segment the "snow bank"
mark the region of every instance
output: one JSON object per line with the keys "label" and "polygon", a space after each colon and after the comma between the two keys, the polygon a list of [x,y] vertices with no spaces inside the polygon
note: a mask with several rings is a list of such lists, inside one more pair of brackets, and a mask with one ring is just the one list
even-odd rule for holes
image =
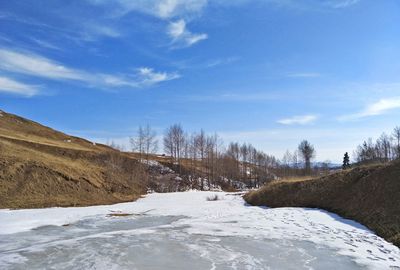
{"label": "snow bank", "polygon": [[112,205],[75,208],[59,208],[16,210],[0,210],[0,234],[10,234],[27,230],[46,225],[60,225],[67,224],[91,217],[108,218],[107,214],[114,212],[168,216],[188,216],[175,222],[173,226],[180,226],[182,230],[190,234],[218,236],[242,236],[260,239],[276,239],[307,240],[318,245],[322,245],[337,249],[339,254],[350,256],[358,263],[374,269],[388,269],[392,267],[400,267],[400,249],[380,238],[363,226],[353,221],[344,219],[334,214],[322,210],[299,208],[279,208],[273,209],[249,206],[244,201],[239,194],[229,193],[218,193],[220,199],[216,201],[207,201],[207,198],[216,193],[192,191],[179,193],[150,194],[135,202]]}
{"label": "snow bank", "polygon": [[156,169],[160,171],[160,173],[166,174],[169,173],[175,173],[172,169],[168,167],[163,165],[159,162],[154,160],[140,160],[141,163],[148,165],[148,166]]}

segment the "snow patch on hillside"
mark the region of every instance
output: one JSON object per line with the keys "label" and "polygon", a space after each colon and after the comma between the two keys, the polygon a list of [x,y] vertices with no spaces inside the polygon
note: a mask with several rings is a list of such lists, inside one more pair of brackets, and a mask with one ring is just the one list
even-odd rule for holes
{"label": "snow patch on hillside", "polygon": [[163,165],[159,162],[154,160],[140,160],[140,162],[149,166],[150,168],[158,170],[160,173],[165,174],[171,173],[171,174],[175,173],[172,169],[168,167]]}

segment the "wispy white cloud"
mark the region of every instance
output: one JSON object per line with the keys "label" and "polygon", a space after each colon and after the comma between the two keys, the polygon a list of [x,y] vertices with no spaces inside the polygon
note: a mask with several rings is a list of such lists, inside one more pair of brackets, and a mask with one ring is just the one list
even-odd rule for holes
{"label": "wispy white cloud", "polygon": [[319,118],[315,115],[302,115],[298,116],[295,116],[288,118],[281,119],[276,122],[285,125],[303,125],[310,124],[317,120]]}
{"label": "wispy white cloud", "polygon": [[29,97],[36,95],[38,92],[38,88],[37,86],[25,84],[6,77],[0,76],[0,92],[2,92],[14,94],[21,95]]}
{"label": "wispy white cloud", "polygon": [[121,32],[114,27],[104,25],[100,23],[96,22],[88,22],[82,21],[83,28],[76,32],[78,32],[79,36],[74,37],[75,39],[80,40],[87,41],[89,42],[96,41],[100,38],[118,38],[122,36]]}
{"label": "wispy white cloud", "polygon": [[[132,12],[138,12],[151,15],[162,20],[174,20],[169,23],[167,29],[167,34],[172,40],[173,48],[178,48],[189,47],[199,42],[208,38],[208,35],[204,33],[193,33],[187,29],[186,23],[189,18],[193,18],[192,15],[201,13],[203,9],[207,6],[208,0],[139,0],[135,1],[123,0],[112,1],[106,0],[88,0],[90,3],[107,8],[111,9],[116,17],[124,16]],[[109,31],[105,31],[104,34],[110,33]]]}
{"label": "wispy white cloud", "polygon": [[133,11],[145,13],[163,19],[169,19],[179,17],[189,17],[200,14],[207,6],[212,4],[218,6],[237,6],[251,4],[258,2],[277,5],[282,7],[299,8],[321,7],[332,8],[345,8],[356,4],[362,0],[234,0],[216,0],[212,1],[204,0],[134,0],[86,0],[89,2],[96,5],[101,5],[111,9],[116,16],[123,16]]}
{"label": "wispy white cloud", "polygon": [[8,43],[13,43],[13,40],[9,38],[2,35],[0,35],[0,41],[2,41]]}
{"label": "wispy white cloud", "polygon": [[396,97],[394,98],[386,99],[382,99],[375,103],[370,105],[366,109],[363,113],[364,116],[368,116],[379,115],[385,113],[390,110],[400,108],[400,97]]}
{"label": "wispy white cloud", "polygon": [[208,61],[205,66],[209,68],[210,68],[222,65],[226,65],[230,64],[239,60],[239,57],[229,57],[227,58],[221,58]]}
{"label": "wispy white cloud", "polygon": [[224,57],[205,60],[198,61],[200,60],[196,59],[186,59],[175,61],[170,62],[171,65],[176,67],[177,68],[182,70],[185,69],[205,69],[212,68],[220,66],[228,66],[233,63],[238,61],[242,58],[236,56],[233,56],[229,57]]}
{"label": "wispy white cloud", "polygon": [[362,0],[330,0],[329,2],[328,0],[326,4],[330,6],[330,7],[337,8],[345,8],[356,4],[360,2]]}
{"label": "wispy white cloud", "polygon": [[134,74],[130,76],[119,75],[119,76],[107,74],[99,74],[97,77],[101,78],[100,81],[105,83],[106,85],[114,87],[125,87],[123,86],[132,87],[142,87],[151,86],[159,83],[176,79],[181,78],[180,74],[176,73],[158,72],[151,68],[147,67],[138,68]]}
{"label": "wispy white cloud", "polygon": [[61,51],[62,49],[60,47],[49,42],[44,40],[35,38],[31,38],[32,41],[37,45],[46,49],[49,49]]}
{"label": "wispy white cloud", "polygon": [[168,18],[173,16],[197,12],[201,11],[206,5],[207,4],[207,0],[164,0],[160,1],[155,1],[157,6],[156,7],[156,11],[159,16],[164,18]]}
{"label": "wispy white cloud", "polygon": [[179,20],[174,22],[170,22],[170,23],[167,30],[167,34],[171,37],[173,45],[176,47],[188,47],[208,38],[208,35],[204,33],[198,34],[193,33],[188,30],[186,26],[186,22],[182,19]]}
{"label": "wispy white cloud", "polygon": [[145,13],[162,19],[166,19],[175,17],[180,16],[186,16],[190,14],[200,13],[207,4],[208,0],[137,0],[133,1],[129,0],[118,0],[114,1],[104,0],[87,0],[91,3],[97,5],[111,5],[115,8],[114,13],[117,15],[122,16],[129,13],[134,11],[139,12]]}
{"label": "wispy white cloud", "polygon": [[246,94],[240,93],[221,93],[223,94],[207,95],[195,95],[183,96],[173,101],[184,102],[236,102],[240,103],[241,102],[256,102],[256,103],[269,101],[278,99],[283,98],[279,94],[273,93],[244,93]]}
{"label": "wispy white cloud", "polygon": [[176,79],[181,76],[177,73],[157,72],[152,69],[147,67],[138,69],[135,73],[127,75],[119,74],[94,73],[78,69],[67,67],[50,59],[32,53],[11,51],[6,49],[0,49],[0,70],[49,79],[58,80],[69,80],[82,82],[87,84],[87,86],[93,86],[105,88],[110,87],[141,87],[150,86],[165,81]]}
{"label": "wispy white cloud", "polygon": [[85,80],[87,77],[89,75],[81,71],[72,69],[64,66],[44,57],[29,53],[22,53],[10,50],[4,49],[0,49],[0,69],[18,73],[54,79],[62,79],[81,80]]}
{"label": "wispy white cloud", "polygon": [[[101,38],[117,38],[122,36],[121,32],[108,21],[104,21],[100,16],[98,18],[89,20],[87,17],[78,16],[67,9],[62,11],[69,15],[64,17],[66,26],[57,24],[49,24],[37,19],[18,15],[19,14],[6,13],[4,16],[5,19],[13,21],[17,23],[26,25],[44,30],[46,33],[51,32],[56,33],[57,37],[65,38],[79,43],[84,42],[91,42],[99,40]],[[54,45],[43,39],[31,40],[38,44],[38,45],[52,49],[56,49]]]}
{"label": "wispy white cloud", "polygon": [[269,0],[265,2],[272,3],[281,7],[285,7],[299,9],[311,9],[315,10],[324,9],[338,9],[347,8],[361,2],[361,0]]}
{"label": "wispy white cloud", "polygon": [[321,74],[320,73],[312,72],[302,72],[298,73],[291,73],[287,74],[287,77],[294,78],[316,78],[321,76]]}
{"label": "wispy white cloud", "polygon": [[400,109],[400,97],[394,97],[390,98],[387,98],[381,99],[367,106],[366,107],[365,109],[360,112],[353,114],[341,116],[337,120],[343,121],[350,120],[354,120],[367,117],[381,115],[386,113],[395,109]]}
{"label": "wispy white cloud", "polygon": [[151,68],[146,67],[142,67],[137,70],[139,71],[138,76],[140,77],[141,83],[142,84],[146,85],[150,85],[165,81],[167,81],[179,78],[181,76],[177,73],[156,72]]}
{"label": "wispy white cloud", "polygon": [[121,35],[121,34],[117,29],[107,26],[96,24],[95,24],[90,27],[89,27],[92,31],[97,33],[97,34],[109,37],[114,37],[112,38],[120,37]]}
{"label": "wispy white cloud", "polygon": [[[73,34],[70,32],[66,33],[64,28],[37,22],[33,22],[39,27],[44,27],[61,32],[67,37],[79,41],[95,41],[101,38],[118,38],[122,36],[122,30],[117,27],[118,22],[110,20],[110,13],[117,17],[126,15],[132,12],[138,12],[148,14],[163,20],[168,20],[182,18],[175,22],[177,27],[185,28],[186,22],[199,16],[207,6],[212,5],[222,7],[249,5],[257,1],[249,0],[236,0],[238,1],[222,0],[211,1],[205,0],[137,0],[133,1],[129,0],[87,0],[88,2],[97,6],[102,6],[106,12],[107,21],[100,18],[90,21],[83,18],[78,18],[71,15],[70,24]],[[305,8],[314,6],[332,8],[343,8],[354,5],[362,0],[310,0],[304,1],[292,0],[256,0],[259,2],[278,5],[284,7],[300,7]],[[191,33],[188,29],[179,40],[183,42],[176,47],[188,47],[208,37],[206,33],[197,34]],[[32,20],[24,18],[13,18],[21,22],[32,24]],[[170,23],[169,27],[173,27],[174,23]]]}

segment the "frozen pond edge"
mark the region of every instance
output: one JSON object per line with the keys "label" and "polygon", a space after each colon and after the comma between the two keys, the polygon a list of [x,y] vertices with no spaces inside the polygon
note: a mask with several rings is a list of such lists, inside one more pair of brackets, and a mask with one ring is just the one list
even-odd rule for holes
{"label": "frozen pond edge", "polygon": [[110,218],[109,213],[144,214],[158,216],[188,216],[175,222],[173,226],[181,226],[187,233],[195,235],[251,237],[255,239],[282,239],[298,241],[307,241],[338,250],[338,254],[350,257],[359,264],[375,269],[400,269],[400,251],[397,247],[377,236],[361,224],[322,210],[302,208],[274,208],[257,207],[246,205],[241,197],[226,193],[218,193],[220,200],[207,202],[207,198],[217,192],[193,192],[152,194],[135,202],[124,203],[112,205],[70,208],[57,208],[10,210],[0,210],[0,234],[11,234],[26,231],[43,226],[50,225],[60,226],[73,223],[93,217]]}

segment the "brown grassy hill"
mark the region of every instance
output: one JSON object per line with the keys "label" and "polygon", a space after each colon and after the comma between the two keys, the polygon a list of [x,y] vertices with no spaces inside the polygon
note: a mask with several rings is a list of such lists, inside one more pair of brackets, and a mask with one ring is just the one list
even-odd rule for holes
{"label": "brown grassy hill", "polygon": [[347,171],[333,174],[317,179],[297,181],[291,181],[273,182],[261,188],[260,190],[251,192],[245,195],[245,200],[252,205],[265,205],[271,207],[304,207],[319,208],[334,212],[344,217],[352,219],[364,224],[379,235],[400,247],[400,162],[398,161],[387,165],[377,165],[364,167],[360,167]]}
{"label": "brown grassy hill", "polygon": [[145,189],[142,179],[143,169],[134,157],[117,151],[107,146],[90,142],[86,140],[68,135],[23,118],[0,111],[0,208],[40,207],[51,206],[64,206],[105,204],[133,200],[139,197]]}

